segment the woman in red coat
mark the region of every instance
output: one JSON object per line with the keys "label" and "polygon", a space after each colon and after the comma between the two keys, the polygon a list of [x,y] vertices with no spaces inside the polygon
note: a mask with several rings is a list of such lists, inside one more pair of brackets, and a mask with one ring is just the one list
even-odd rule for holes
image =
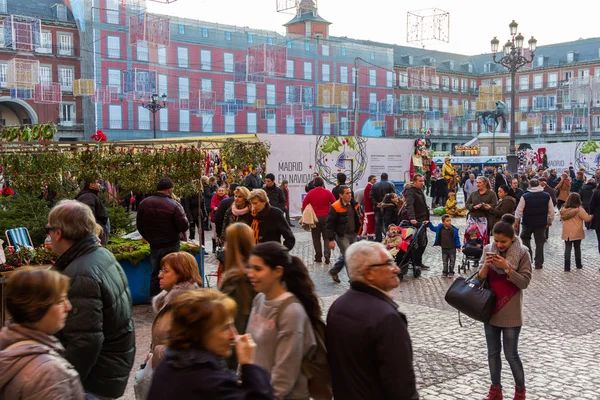
{"label": "woman in red coat", "polygon": [[216,232],[215,217],[215,213],[219,205],[223,199],[228,198],[226,194],[226,190],[224,186],[222,186],[217,189],[217,192],[213,196],[210,203],[210,219],[212,223],[212,235],[213,233],[212,242],[213,248],[212,252],[216,254]]}
{"label": "woman in red coat", "polygon": [[370,195],[372,187],[376,182],[377,180],[376,176],[372,175],[368,177],[368,183],[364,190],[364,213],[363,234],[367,235],[368,239],[373,240],[375,233],[375,221],[374,210],[373,205],[370,199]]}

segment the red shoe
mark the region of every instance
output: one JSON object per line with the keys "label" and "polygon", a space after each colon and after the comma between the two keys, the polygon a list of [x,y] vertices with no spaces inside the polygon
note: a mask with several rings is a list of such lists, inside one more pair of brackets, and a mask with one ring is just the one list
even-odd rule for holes
{"label": "red shoe", "polygon": [[526,391],[525,387],[515,387],[515,392],[514,399],[512,400],[525,400],[526,398]]}
{"label": "red shoe", "polygon": [[491,384],[488,395],[482,400],[503,400],[502,387],[498,385],[492,385]]}

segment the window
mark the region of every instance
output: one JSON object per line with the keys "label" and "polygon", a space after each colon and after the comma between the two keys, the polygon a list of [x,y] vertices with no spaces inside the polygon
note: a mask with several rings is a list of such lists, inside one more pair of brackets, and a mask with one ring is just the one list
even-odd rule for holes
{"label": "window", "polygon": [[343,83],[348,83],[348,67],[346,66],[341,66],[340,69],[340,82]]}
{"label": "window", "polygon": [[191,80],[187,77],[178,77],[178,95],[179,99],[189,99],[190,81]]}
{"label": "window", "polygon": [[0,87],[1,87],[5,88],[7,85],[7,64],[0,64]]}
{"label": "window", "polygon": [[331,117],[327,117],[329,118],[323,118],[322,121],[322,134],[325,135],[330,135],[331,133]]}
{"label": "window", "polygon": [[116,59],[121,58],[121,41],[119,36],[107,36],[107,58],[114,58]]}
{"label": "window", "polygon": [[108,86],[113,87],[117,89],[117,93],[121,93],[122,84],[121,83],[121,70],[117,69],[108,69],[107,72],[107,80]]}
{"label": "window", "polygon": [[322,55],[325,56],[329,56],[330,54],[330,47],[327,45],[322,45],[321,49],[322,51]]}
{"label": "window", "polygon": [[235,133],[235,115],[226,115],[224,118],[224,132],[227,133]]}
{"label": "window", "polygon": [[178,32],[180,35],[184,35],[185,33],[185,26],[183,24],[179,24],[178,27]]}
{"label": "window", "polygon": [[304,65],[304,79],[308,80],[312,79],[312,63],[310,62],[306,62],[305,60]]}
{"label": "window", "polygon": [[188,48],[182,47],[178,47],[177,49],[178,63],[178,67],[184,68],[188,68]]}
{"label": "window", "polygon": [[159,130],[162,131],[168,131],[168,109],[164,108],[160,110],[159,111]]}
{"label": "window", "polygon": [[110,24],[118,24],[120,23],[119,18],[119,1],[117,0],[107,0],[106,3],[106,22]]}
{"label": "window", "polygon": [[225,32],[225,40],[230,41],[231,41],[231,32]]}
{"label": "window", "polygon": [[168,92],[168,79],[166,74],[159,74],[158,77],[158,92],[159,96],[163,94],[167,94]]}
{"label": "window", "polygon": [[523,97],[519,98],[519,111],[523,112],[527,112],[529,107],[529,98],[527,97]]}
{"label": "window", "polygon": [[468,82],[468,80],[466,79],[462,79],[461,82],[461,91],[463,92],[467,92]]}
{"label": "window", "polygon": [[286,78],[294,78],[294,60],[289,60],[289,58],[286,62]]}
{"label": "window", "polygon": [[181,109],[179,111],[179,131],[184,132],[189,132],[190,130],[190,111]]}
{"label": "window", "polygon": [[7,13],[7,0],[0,0],[0,13]]}
{"label": "window", "polygon": [[248,83],[247,86],[247,94],[246,92],[247,98],[247,103],[252,104],[255,102],[256,98],[256,84],[254,83]]}
{"label": "window", "polygon": [[109,129],[122,129],[122,106],[120,105],[115,105],[111,104],[108,108],[109,122]]}
{"label": "window", "polygon": [[431,100],[431,109],[434,110],[438,110],[439,108],[439,98],[437,97],[432,97]]}
{"label": "window", "polygon": [[74,69],[73,67],[59,67],[59,81],[61,85],[62,91],[72,92],[73,86],[72,88],[73,83]]}
{"label": "window", "polygon": [[290,40],[286,41],[286,47],[289,49],[293,48],[292,47],[292,42],[293,41]]}
{"label": "window", "polygon": [[449,86],[449,78],[445,76],[443,76],[442,79],[442,89],[444,90],[448,90]]}
{"label": "window", "polygon": [[544,56],[538,56],[537,59],[537,66],[540,67],[544,66]]}
{"label": "window", "polygon": [[427,97],[422,97],[422,107],[425,111],[429,111],[430,101],[431,100]]}
{"label": "window", "polygon": [[247,36],[247,40],[249,44],[252,44],[253,42],[253,36],[252,34],[248,34]]}
{"label": "window", "polygon": [[272,134],[276,133],[276,118],[275,117],[267,119],[267,133]]}
{"label": "window", "polygon": [[137,60],[140,61],[149,61],[149,53],[148,46],[147,42],[141,41],[143,42],[138,42],[136,48]]}
{"label": "window", "polygon": [[375,93],[369,93],[369,104],[376,104],[377,102],[377,94]]}
{"label": "window", "polygon": [[205,70],[211,70],[212,66],[211,59],[211,51],[207,50],[201,50],[200,53],[200,69]]}
{"label": "window", "polygon": [[346,55],[346,49],[347,48],[343,47],[341,49],[341,55],[344,56]]}
{"label": "window", "polygon": [[36,52],[45,54],[49,54],[52,53],[52,36],[51,32],[47,31],[42,31],[40,35],[40,45],[37,49],[36,47]]}
{"label": "window", "polygon": [[391,88],[392,86],[393,88],[393,72],[391,71],[386,71],[386,86]]}
{"label": "window", "polygon": [[458,82],[459,82],[457,78],[452,78],[451,83],[452,81],[452,90],[454,91],[458,91],[459,87],[458,86]]}
{"label": "window", "polygon": [[581,78],[585,78],[589,77],[590,73],[590,70],[588,69],[580,69],[578,72],[579,77]]}
{"label": "window", "polygon": [[534,75],[533,80],[533,88],[536,89],[542,89],[543,85],[543,75],[541,74],[537,74],[539,75]]}
{"label": "window", "polygon": [[328,64],[322,64],[322,77],[321,77],[323,82],[329,82],[330,80],[330,65]]}
{"label": "window", "polygon": [[506,79],[506,91],[511,91],[512,89],[512,78],[508,77]]}
{"label": "window", "polygon": [[305,51],[309,51],[310,49],[310,43],[309,41],[305,41],[304,47],[305,49]]}
{"label": "window", "polygon": [[399,75],[399,86],[403,87],[407,87],[408,83],[408,77],[406,72],[400,72]]}
{"label": "window", "polygon": [[267,44],[271,44],[273,43],[273,39],[270,37],[268,37],[267,40]]}
{"label": "window", "polygon": [[247,133],[257,133],[257,113],[255,112],[248,112],[247,115]]}
{"label": "window", "polygon": [[159,47],[157,51],[157,58],[158,64],[162,65],[166,65],[167,63],[167,51],[166,47]]}
{"label": "window", "polygon": [[208,29],[206,28],[202,28],[202,37],[204,38],[208,38],[209,36]]}
{"label": "window", "polygon": [[519,90],[529,90],[529,75],[519,76]]}
{"label": "window", "polygon": [[295,121],[293,117],[294,116],[287,116],[286,119],[286,134],[294,134],[295,132]]}
{"label": "window", "polygon": [[60,21],[67,21],[67,10],[66,5],[62,4],[56,4],[56,9],[57,19]]}
{"label": "window", "polygon": [[274,84],[267,84],[266,87],[266,104],[273,105],[276,103],[276,85]]}
{"label": "window", "polygon": [[374,52],[370,52],[370,59],[373,60],[375,59],[375,54]]}
{"label": "window", "polygon": [[40,82],[43,83],[51,83],[52,81],[52,76],[51,67],[49,66],[40,66]]}
{"label": "window", "polygon": [[569,82],[573,75],[573,71],[564,71],[563,74],[563,81],[568,82]]}
{"label": "window", "polygon": [[356,84],[356,68],[354,67],[352,67],[352,84]]}
{"label": "window", "polygon": [[224,68],[224,72],[230,72],[230,73],[234,72],[234,57],[233,53],[224,53],[223,56]]}
{"label": "window", "polygon": [[138,106],[138,129],[141,130],[149,130],[150,128],[150,111],[146,109],[141,106]]}
{"label": "window", "polygon": [[374,69],[369,69],[369,85],[372,86],[376,86],[377,82],[377,71]]}
{"label": "window", "polygon": [[224,84],[224,99],[225,101],[234,100],[235,98],[235,86],[233,81],[225,81]]}
{"label": "window", "polygon": [[60,109],[60,124],[63,126],[73,126],[76,118],[75,113],[75,103],[62,103]]}
{"label": "window", "polygon": [[201,90],[206,91],[212,91],[212,80],[208,79],[201,79]]}
{"label": "window", "polygon": [[202,117],[202,132],[209,133],[213,132],[213,115],[211,114],[203,114]]}
{"label": "window", "polygon": [[569,52],[567,55],[567,62],[571,63],[571,62],[575,61],[575,54],[577,53],[573,52]]}

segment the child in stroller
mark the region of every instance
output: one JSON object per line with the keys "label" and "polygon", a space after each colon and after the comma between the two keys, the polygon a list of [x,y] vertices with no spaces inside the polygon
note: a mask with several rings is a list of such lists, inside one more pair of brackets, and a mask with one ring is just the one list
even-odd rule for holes
{"label": "child in stroller", "polygon": [[461,269],[466,272],[466,269],[470,269],[472,264],[474,268],[478,268],[479,262],[483,252],[483,247],[488,242],[487,233],[487,224],[478,219],[470,219],[467,227],[463,249],[463,259],[461,265],[459,268],[459,274]]}
{"label": "child in stroller", "polygon": [[395,256],[396,263],[400,269],[399,277],[402,282],[403,276],[408,274],[409,267],[412,267],[413,271],[413,277],[418,278],[421,274],[421,266],[415,266],[414,259],[415,253],[419,246],[423,246],[423,235],[426,235],[425,226],[423,223],[417,228],[412,226],[409,221],[402,221],[399,227],[396,227],[398,231],[398,236],[402,237],[399,246],[390,249],[390,253]]}

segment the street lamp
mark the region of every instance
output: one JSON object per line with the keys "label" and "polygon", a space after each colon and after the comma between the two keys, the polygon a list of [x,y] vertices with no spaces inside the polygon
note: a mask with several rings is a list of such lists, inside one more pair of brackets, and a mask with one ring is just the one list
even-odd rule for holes
{"label": "street lamp", "polygon": [[155,93],[151,98],[151,102],[147,104],[142,103],[142,107],[150,111],[153,115],[153,127],[154,139],[156,139],[156,113],[160,110],[166,107],[167,95],[163,93],[162,97],[162,104],[160,104],[159,99],[159,95]]}
{"label": "street lamp", "polygon": [[524,40],[524,36],[517,32],[518,25],[514,20],[509,24],[511,39],[503,46],[503,51],[504,55],[497,61],[499,41],[495,36],[491,41],[491,46],[493,61],[497,64],[504,66],[511,74],[511,126],[509,152],[507,156],[508,170],[512,173],[517,173],[518,164],[518,158],[516,153],[515,136],[517,125],[515,118],[516,74],[517,70],[523,66],[532,62],[536,48],[537,40],[532,36],[528,43],[530,54],[530,59],[522,55]]}

